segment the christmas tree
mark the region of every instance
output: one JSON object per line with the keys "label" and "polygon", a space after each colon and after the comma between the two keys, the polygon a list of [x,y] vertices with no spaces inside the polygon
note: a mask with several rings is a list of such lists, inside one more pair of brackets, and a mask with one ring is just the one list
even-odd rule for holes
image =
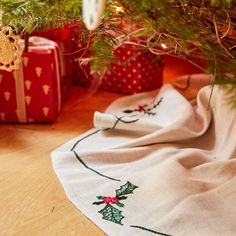
{"label": "christmas tree", "polygon": [[123,0],[117,1],[111,0],[107,0],[104,14],[98,27],[94,30],[88,30],[83,27],[82,1],[64,0],[1,0],[0,8],[2,13],[1,26],[11,26],[16,33],[26,35],[37,29],[43,29],[56,27],[60,27],[68,22],[82,26],[80,40],[86,42],[86,48],[92,52],[90,58],[83,59],[81,60],[90,61],[92,70],[98,72],[102,75],[105,71],[109,69],[110,62],[116,60],[113,54],[114,50],[121,44],[127,44],[134,45],[144,50],[148,50],[157,55],[169,55],[187,60],[202,70],[203,72],[213,74],[217,83],[224,84],[231,84],[230,88],[231,92],[231,99],[236,105],[236,85],[236,78],[235,74],[236,70],[236,0],[161,0],[139,0],[138,2],[133,0]]}

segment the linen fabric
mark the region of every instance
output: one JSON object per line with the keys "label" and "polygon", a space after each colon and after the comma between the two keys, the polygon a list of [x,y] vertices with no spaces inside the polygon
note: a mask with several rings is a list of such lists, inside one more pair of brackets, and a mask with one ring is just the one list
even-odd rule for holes
{"label": "linen fabric", "polygon": [[[94,113],[94,122],[95,128],[77,137],[52,152],[52,161],[54,169],[68,197],[76,207],[108,235],[120,236],[133,235],[137,236],[160,235],[185,236],[214,236],[218,235],[231,236],[236,235],[236,113],[227,99],[227,86],[222,87],[207,85],[213,78],[202,74],[188,76],[183,76],[177,79],[173,85],[169,84],[164,85],[160,90],[119,98],[107,108],[104,113],[98,112]],[[186,99],[187,95],[189,90],[191,100]],[[193,97],[197,93],[196,99]]]}

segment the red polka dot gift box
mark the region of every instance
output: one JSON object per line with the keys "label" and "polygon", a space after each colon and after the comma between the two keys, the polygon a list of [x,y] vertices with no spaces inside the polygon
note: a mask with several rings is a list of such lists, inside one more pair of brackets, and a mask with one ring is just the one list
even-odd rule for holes
{"label": "red polka dot gift box", "polygon": [[153,54],[148,51],[142,52],[139,48],[139,51],[136,47],[128,45],[123,45],[116,50],[115,54],[119,58],[119,62],[111,65],[111,69],[105,76],[101,84],[101,88],[115,92],[118,92],[126,94],[130,94],[152,90],[159,88],[162,84],[163,80],[163,66],[160,60],[157,56]]}
{"label": "red polka dot gift box", "polygon": [[[155,55],[148,51],[144,51],[137,47],[132,45],[125,45],[125,44],[116,49],[115,54],[118,59],[118,62],[111,64],[110,70],[106,73],[104,77],[100,82],[99,89],[126,94],[132,94],[147,91],[153,90],[158,88],[162,85],[163,81],[163,65],[159,57]],[[87,70],[89,76],[83,76],[82,74],[77,78],[80,85],[85,86],[91,86],[91,80],[96,79],[93,81],[99,81],[99,78],[92,78]]]}
{"label": "red polka dot gift box", "polygon": [[27,52],[24,52],[22,56],[22,62],[18,69],[12,72],[0,71],[0,123],[19,122],[19,123],[38,122],[51,122],[55,120],[59,113],[61,106],[61,64],[62,64],[58,45],[53,41],[38,37],[30,37],[30,45]]}

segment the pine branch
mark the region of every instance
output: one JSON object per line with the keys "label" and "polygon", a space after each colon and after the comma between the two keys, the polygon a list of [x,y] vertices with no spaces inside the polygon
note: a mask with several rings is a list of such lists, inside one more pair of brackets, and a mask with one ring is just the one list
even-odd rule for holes
{"label": "pine branch", "polygon": [[59,0],[61,1],[53,0],[0,0],[0,8],[2,11],[2,24],[11,26],[16,32],[21,34],[30,33],[35,30],[59,27],[63,26],[65,23],[75,21],[81,20],[81,1]]}
{"label": "pine branch", "polygon": [[[92,32],[83,30],[82,34],[85,41],[89,38],[89,42],[85,49],[90,51],[91,55],[90,59],[93,71],[100,71],[101,75],[108,69],[111,62],[115,60],[113,52],[117,47],[123,43],[132,43],[142,50],[148,50],[153,53],[159,55],[166,54],[189,60],[192,63],[206,72],[223,76],[226,72],[236,74],[236,0],[230,0],[139,0],[138,2],[133,0],[107,0],[106,11],[102,22],[98,29]],[[29,33],[37,29],[42,29],[62,26],[64,23],[75,22],[79,24],[83,24],[81,18],[82,14],[81,10],[82,0],[0,0],[0,8],[3,13],[2,20],[2,24],[11,26],[18,33]],[[229,80],[224,80],[224,83],[234,83],[235,79]],[[117,6],[122,8],[122,11],[117,12]],[[162,48],[163,43],[167,48]]]}

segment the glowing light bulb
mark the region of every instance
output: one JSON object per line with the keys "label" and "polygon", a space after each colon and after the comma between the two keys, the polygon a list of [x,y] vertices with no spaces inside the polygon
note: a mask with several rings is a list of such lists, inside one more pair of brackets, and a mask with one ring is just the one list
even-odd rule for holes
{"label": "glowing light bulb", "polygon": [[161,46],[163,49],[167,49],[167,48],[166,44],[162,43],[161,42]]}
{"label": "glowing light bulb", "polygon": [[121,6],[115,6],[115,9],[117,13],[124,13],[124,8]]}

